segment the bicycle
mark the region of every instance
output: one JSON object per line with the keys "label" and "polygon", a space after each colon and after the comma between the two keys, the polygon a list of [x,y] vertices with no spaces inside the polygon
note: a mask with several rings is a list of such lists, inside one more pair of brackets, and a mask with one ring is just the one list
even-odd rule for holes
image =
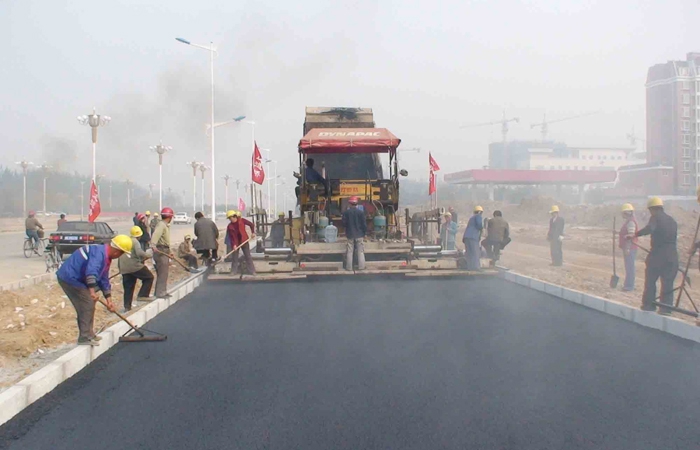
{"label": "bicycle", "polygon": [[23,248],[25,258],[29,258],[35,254],[39,256],[45,250],[48,239],[46,238],[40,238],[37,243],[36,247],[34,246],[32,238],[25,237]]}
{"label": "bicycle", "polygon": [[61,267],[62,263],[62,256],[58,249],[55,245],[49,245],[45,250],[45,254],[46,272],[57,271]]}

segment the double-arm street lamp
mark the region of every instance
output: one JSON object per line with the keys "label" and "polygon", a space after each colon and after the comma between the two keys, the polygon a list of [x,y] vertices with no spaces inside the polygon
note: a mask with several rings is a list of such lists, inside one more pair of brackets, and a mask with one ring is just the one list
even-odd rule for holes
{"label": "double-arm street lamp", "polygon": [[196,183],[197,171],[199,167],[200,163],[198,161],[194,160],[185,164],[192,168],[193,172],[193,193],[192,191],[193,197],[193,214],[196,213]]}
{"label": "double-arm street lamp", "polygon": [[92,130],[92,180],[95,181],[96,177],[96,157],[97,131],[99,126],[106,126],[111,119],[111,117],[98,115],[95,108],[93,108],[93,114],[80,116],[77,119],[81,124],[90,126]]}

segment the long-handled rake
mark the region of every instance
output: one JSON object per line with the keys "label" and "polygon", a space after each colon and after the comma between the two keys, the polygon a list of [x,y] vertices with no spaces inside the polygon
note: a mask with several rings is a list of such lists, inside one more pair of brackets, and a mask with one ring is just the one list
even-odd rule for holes
{"label": "long-handled rake", "polygon": [[[119,338],[119,342],[158,342],[167,340],[167,335],[152,331],[144,328],[140,328],[135,325],[124,316],[116,311],[111,311],[122,320],[129,325],[130,329]],[[109,310],[107,303],[103,299],[98,299],[99,302]],[[133,330],[137,335],[126,336]],[[146,335],[144,332],[152,333],[154,335]]]}
{"label": "long-handled rake", "polygon": [[195,269],[186,265],[180,260],[172,255],[169,254],[161,251],[157,249],[154,249],[154,251],[167,257],[173,260],[185,270],[191,273],[200,273],[207,269],[206,268],[206,267]]}

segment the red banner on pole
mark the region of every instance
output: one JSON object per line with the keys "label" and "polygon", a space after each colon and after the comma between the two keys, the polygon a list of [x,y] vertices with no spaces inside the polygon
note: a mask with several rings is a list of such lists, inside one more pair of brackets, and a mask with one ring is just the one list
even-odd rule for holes
{"label": "red banner on pole", "polygon": [[254,142],[254,150],[252,160],[252,181],[257,184],[262,185],[264,181],[265,177],[265,173],[263,168],[262,157],[256,142]]}
{"label": "red banner on pole", "polygon": [[429,163],[431,171],[433,171],[435,172],[440,170],[440,167],[432,156],[430,152],[429,153]]}
{"label": "red banner on pole", "polygon": [[429,183],[429,195],[431,195],[435,193],[437,189],[436,184],[436,180],[434,171],[431,168],[430,172]]}
{"label": "red banner on pole", "polygon": [[246,204],[242,198],[239,198],[238,203],[238,210],[242,212],[244,212],[246,208]]}
{"label": "red banner on pole", "polygon": [[90,222],[94,222],[101,212],[101,207],[97,187],[94,180],[91,183],[88,220]]}

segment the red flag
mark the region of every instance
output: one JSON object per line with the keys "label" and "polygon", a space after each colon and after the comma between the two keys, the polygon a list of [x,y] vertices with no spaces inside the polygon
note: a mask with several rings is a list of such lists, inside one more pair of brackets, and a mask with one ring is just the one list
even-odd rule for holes
{"label": "red flag", "polygon": [[96,218],[100,215],[101,211],[101,207],[97,187],[94,180],[91,183],[88,220],[90,222],[94,222]]}
{"label": "red flag", "polygon": [[435,171],[435,172],[440,170],[440,167],[432,156],[430,152],[429,153],[429,163],[431,171]]}
{"label": "red flag", "polygon": [[262,157],[256,142],[254,142],[254,150],[252,160],[252,181],[260,185],[262,185],[264,181],[265,177],[262,161]]}
{"label": "red flag", "polygon": [[238,210],[242,212],[245,211],[246,207],[246,205],[243,199],[241,198],[239,198],[238,205]]}
{"label": "red flag", "polygon": [[431,168],[430,172],[429,185],[429,195],[431,195],[435,193],[437,189],[436,183],[436,179],[435,174],[432,168]]}

